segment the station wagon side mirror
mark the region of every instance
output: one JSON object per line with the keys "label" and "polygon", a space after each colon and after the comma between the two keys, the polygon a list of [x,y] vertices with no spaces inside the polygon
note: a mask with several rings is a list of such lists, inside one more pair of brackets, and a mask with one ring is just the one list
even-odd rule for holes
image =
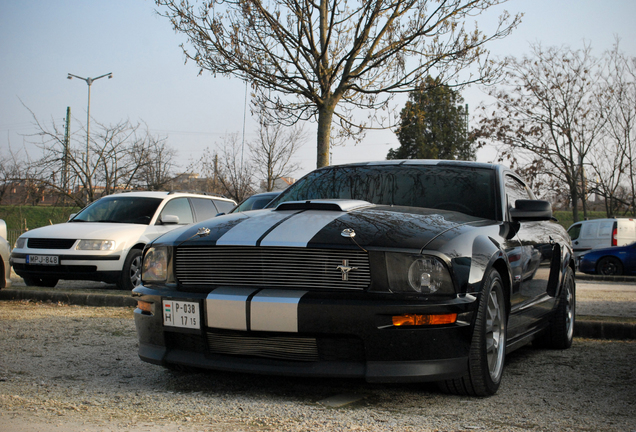
{"label": "station wagon side mirror", "polygon": [[517,222],[530,221],[543,221],[552,219],[552,210],[550,202],[542,200],[515,200],[515,207],[510,209],[510,215],[513,221]]}
{"label": "station wagon side mirror", "polygon": [[161,221],[162,225],[177,224],[179,224],[179,217],[175,215],[162,215],[161,217]]}

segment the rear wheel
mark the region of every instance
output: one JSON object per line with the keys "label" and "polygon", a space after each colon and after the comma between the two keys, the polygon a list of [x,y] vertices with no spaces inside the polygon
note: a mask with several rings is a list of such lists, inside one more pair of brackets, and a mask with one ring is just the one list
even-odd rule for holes
{"label": "rear wheel", "polygon": [[126,290],[131,290],[141,283],[141,275],[142,253],[140,249],[132,249],[127,256],[121,276],[120,280],[117,285],[119,289]]}
{"label": "rear wheel", "polygon": [[598,262],[597,267],[597,273],[603,275],[622,275],[623,271],[623,267],[621,262],[618,258],[612,257],[604,257]]}
{"label": "rear wheel", "polygon": [[559,295],[557,308],[554,314],[551,318],[546,332],[539,337],[536,341],[537,345],[544,347],[556,349],[566,349],[571,346],[573,338],[575,319],[575,285],[574,274],[572,270],[568,268],[564,278],[562,289]]}
{"label": "rear wheel", "polygon": [[500,384],[504,367],[506,343],[506,305],[503,290],[503,283],[500,275],[496,270],[492,270],[487,279],[482,292],[475,322],[469,357],[469,369],[467,374],[462,378],[444,381],[440,383],[440,387],[443,391],[454,394],[478,396],[489,396],[495,394]]}
{"label": "rear wheel", "polygon": [[60,279],[54,278],[49,278],[43,277],[44,278],[33,277],[28,276],[23,278],[25,285],[29,286],[50,287],[55,287],[59,280]]}

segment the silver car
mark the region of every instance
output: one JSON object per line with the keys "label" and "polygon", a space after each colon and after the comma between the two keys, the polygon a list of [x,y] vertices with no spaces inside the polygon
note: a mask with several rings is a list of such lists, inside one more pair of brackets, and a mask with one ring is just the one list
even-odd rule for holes
{"label": "silver car", "polygon": [[11,287],[10,273],[11,274],[10,268],[11,269],[9,261],[10,252],[10,248],[9,244],[7,240],[7,229],[6,224],[4,220],[0,219],[0,288]]}

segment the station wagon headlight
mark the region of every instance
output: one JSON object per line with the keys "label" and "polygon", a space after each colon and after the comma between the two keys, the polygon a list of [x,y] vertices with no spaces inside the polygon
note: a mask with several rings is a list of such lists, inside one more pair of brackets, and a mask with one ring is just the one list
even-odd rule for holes
{"label": "station wagon headlight", "polygon": [[80,240],[77,245],[75,249],[78,250],[89,250],[106,251],[110,251],[115,250],[116,245],[115,241],[109,240],[93,240],[87,239],[89,240]]}
{"label": "station wagon headlight", "polygon": [[24,248],[26,245],[26,238],[20,237],[16,240],[16,242],[14,247],[17,248]]}
{"label": "station wagon headlight", "polygon": [[450,274],[445,264],[439,259],[433,256],[413,255],[397,253],[386,253],[387,272],[389,285],[392,292],[414,292],[424,294],[455,294],[455,289]]}
{"label": "station wagon headlight", "polygon": [[144,256],[142,270],[142,280],[150,282],[159,282],[167,280],[168,270],[168,252],[166,247],[149,247]]}

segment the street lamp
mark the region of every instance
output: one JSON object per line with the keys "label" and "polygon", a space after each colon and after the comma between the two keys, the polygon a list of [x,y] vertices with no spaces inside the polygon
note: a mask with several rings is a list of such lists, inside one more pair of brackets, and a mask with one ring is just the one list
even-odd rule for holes
{"label": "street lamp", "polygon": [[67,79],[77,78],[83,80],[87,83],[88,87],[88,96],[87,119],[87,129],[86,152],[86,165],[87,185],[90,186],[90,179],[89,156],[90,129],[90,110],[91,88],[92,83],[97,80],[106,77],[110,79],[114,76],[111,72],[94,78],[85,78],[75,75],[68,73]]}

